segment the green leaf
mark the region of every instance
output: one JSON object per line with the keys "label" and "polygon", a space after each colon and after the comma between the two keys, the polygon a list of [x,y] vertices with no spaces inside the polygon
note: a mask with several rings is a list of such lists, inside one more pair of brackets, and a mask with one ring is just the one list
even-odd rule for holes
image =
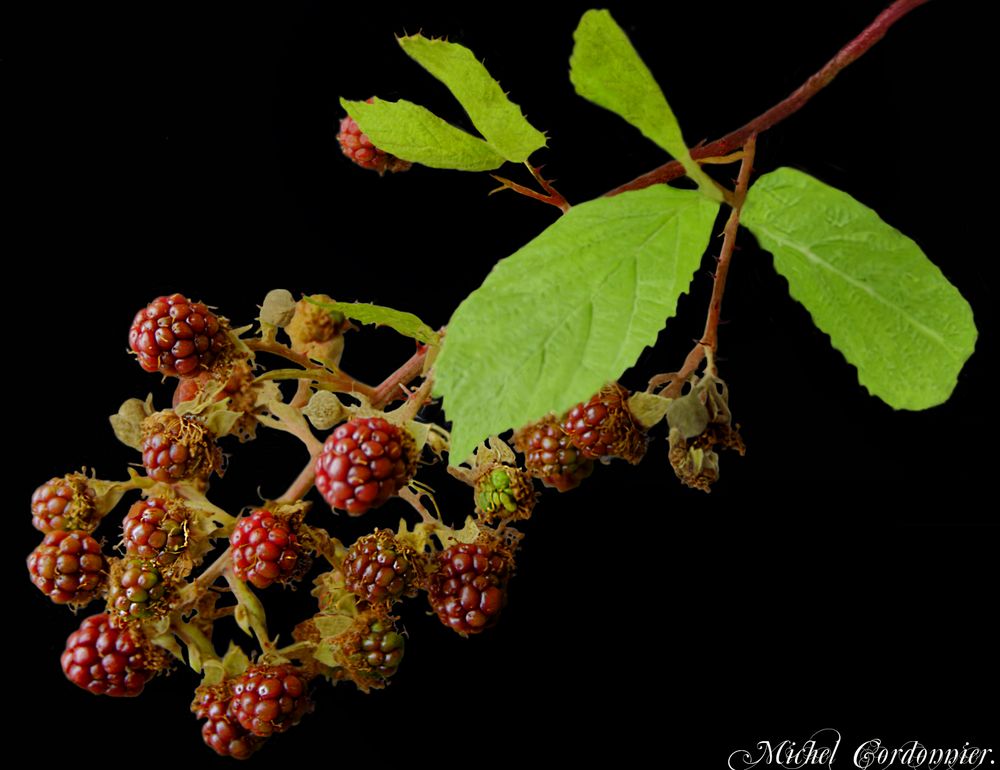
{"label": "green leaf", "polygon": [[391,102],[375,98],[372,102],[340,100],[342,106],[377,147],[401,159],[435,168],[480,171],[496,169],[504,163],[504,158],[484,141],[446,122],[422,106],[403,100]]}
{"label": "green leaf", "polygon": [[754,233],[762,246],[773,253],[775,268],[787,278],[792,296],[806,307],[818,327],[830,336],[832,343],[858,370],[859,379],[869,392],[897,409],[924,409],[946,401],[955,387],[958,373],[974,349],[977,333],[971,308],[959,292],[927,258],[916,243],[886,223],[873,211],[847,194],[794,169],[782,168],[761,177],[749,190],[740,221]]}
{"label": "green leaf", "polygon": [[440,336],[434,330],[411,313],[369,303],[322,302],[307,298],[311,302],[329,312],[338,312],[347,317],[365,324],[373,324],[390,327],[401,334],[415,339],[423,343],[435,345],[440,342]]}
{"label": "green leaf", "polygon": [[444,396],[447,415],[452,422],[450,463],[462,463],[482,439],[566,408],[590,396],[633,364],[645,346],[652,345],[666,320],[674,314],[678,298],[687,289],[708,242],[719,205],[694,192],[659,185],[577,205],[519,251],[498,263],[480,288],[467,297],[452,316],[435,369],[436,392]]}
{"label": "green leaf", "polygon": [[574,34],[575,45],[570,60],[570,80],[580,96],[619,115],[680,162],[689,176],[696,181],[703,193],[716,200],[722,199],[714,183],[691,157],[682,136],[680,127],[660,87],[624,32],[607,10],[589,10],[583,16]]}
{"label": "green leaf", "polygon": [[476,128],[496,151],[509,161],[519,163],[526,161],[532,152],[545,145],[545,135],[536,129],[526,120],[519,107],[510,101],[498,83],[469,48],[443,40],[429,39],[419,35],[399,37],[398,42],[405,52],[445,85],[465,109]]}

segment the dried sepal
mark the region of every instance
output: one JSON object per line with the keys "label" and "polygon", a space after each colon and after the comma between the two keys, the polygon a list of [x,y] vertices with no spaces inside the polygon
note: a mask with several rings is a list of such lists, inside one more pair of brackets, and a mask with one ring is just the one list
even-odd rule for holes
{"label": "dried sepal", "polygon": [[259,320],[262,325],[267,324],[281,328],[285,327],[291,323],[296,311],[296,302],[290,291],[283,289],[275,289],[268,292],[260,308]]}
{"label": "dried sepal", "polygon": [[115,435],[123,444],[137,450],[142,451],[142,425],[145,419],[154,412],[153,405],[153,397],[150,393],[145,400],[133,398],[129,399],[123,403],[116,414],[109,417]]}
{"label": "dried sepal", "polygon": [[[728,388],[722,380],[712,375],[694,381],[689,393],[673,402],[667,416],[671,426],[669,436],[669,459],[676,475],[687,486],[709,492],[712,484],[719,478],[719,459],[716,449],[729,449],[745,455],[745,446],[737,428],[732,425],[732,418],[728,403]],[[700,425],[702,430],[695,432]]]}

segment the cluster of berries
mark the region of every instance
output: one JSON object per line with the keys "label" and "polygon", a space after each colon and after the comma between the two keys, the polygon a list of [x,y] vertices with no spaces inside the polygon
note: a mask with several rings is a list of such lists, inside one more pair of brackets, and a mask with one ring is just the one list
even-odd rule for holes
{"label": "cluster of berries", "polygon": [[[408,426],[420,404],[402,417],[370,405],[325,404],[337,420],[317,419],[322,410],[284,402],[276,385],[256,375],[255,347],[328,362],[327,371],[336,372],[348,322],[308,301],[293,302],[268,329],[262,312],[261,337],[245,341],[208,307],[176,294],[157,298],[136,315],[128,336],[131,348],[143,369],[178,379],[171,408],[154,412],[151,401],[129,400],[112,420],[117,437],[140,452],[145,475],[133,473],[127,482],[107,482],[77,472],[45,482],[32,496],[32,522],[45,538],[27,559],[31,580],[55,602],[76,608],[103,598],[105,611],[86,618],[68,640],[61,664],[68,679],[90,692],[118,697],[138,696],[148,681],[180,659],[206,672],[190,709],[203,721],[203,740],[220,755],[247,758],[272,735],[286,731],[312,708],[307,685],[317,677],[352,682],[363,691],[384,687],[401,664],[406,641],[395,610],[397,603],[423,594],[443,625],[466,637],[494,626],[505,603],[520,534],[509,524],[530,517],[537,497],[532,477],[565,491],[591,472],[595,461],[617,456],[636,462],[645,448],[645,438],[630,416],[625,389],[613,384],[560,418],[551,417],[516,433],[514,442],[525,455],[524,467],[500,439],[481,449],[463,479],[474,487],[475,519],[458,531],[426,512],[411,489],[422,449]],[[345,548],[324,529],[306,524],[308,486],[284,501],[261,504],[235,519],[206,499],[210,478],[223,472],[220,438],[252,439],[259,424],[307,430],[306,415],[319,430],[332,429],[323,445],[307,436],[317,450],[309,468],[318,491],[334,511],[360,516],[406,492],[425,520],[414,531],[379,528]],[[292,647],[278,650],[267,637],[262,606],[253,591],[296,582],[306,575],[317,556],[332,567],[315,578],[318,611],[294,628]],[[236,647],[220,659],[211,641],[216,620],[234,615],[262,646],[254,661]],[[143,491],[123,516],[117,556],[106,555],[93,532],[127,491]],[[190,578],[218,540],[229,547],[196,581]],[[216,606],[225,594],[209,588],[223,576],[237,605]],[[284,329],[292,345],[283,349],[274,337],[278,328]]]}

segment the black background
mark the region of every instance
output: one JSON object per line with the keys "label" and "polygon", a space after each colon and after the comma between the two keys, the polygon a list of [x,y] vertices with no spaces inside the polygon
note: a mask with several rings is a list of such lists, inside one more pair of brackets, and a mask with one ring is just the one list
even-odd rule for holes
{"label": "black background", "polygon": [[[991,502],[992,425],[985,362],[995,350],[992,256],[982,244],[988,216],[974,202],[979,117],[963,89],[981,76],[978,46],[959,38],[961,4],[933,3],[915,12],[805,109],[760,139],[757,169],[793,165],[849,192],[917,241],[972,303],[981,336],[950,403],[922,413],[894,412],[858,387],[856,373],[815,329],[749,236],[742,235],[725,302],[721,369],[748,446],[747,457],[722,456],[722,479],[710,496],[679,487],[670,473],[659,433],[642,467],[602,467],[582,492],[546,495],[528,531],[502,624],[482,637],[463,641],[413,603],[402,610],[410,634],[406,662],[388,690],[365,697],[344,686],[319,688],[317,712],[257,755],[259,760],[377,749],[397,762],[415,750],[452,761],[522,752],[526,737],[539,736],[545,755],[571,761],[605,749],[626,760],[651,747],[664,762],[695,759],[708,768],[762,739],[803,739],[824,726],[844,732],[843,766],[861,739],[919,739],[928,745],[993,744],[979,697],[995,698],[994,633],[997,534]],[[225,3],[109,8],[48,5],[7,30],[15,54],[4,62],[13,87],[10,157],[15,162],[12,261],[8,414],[19,425],[12,506],[24,510],[32,490],[45,479],[87,465],[104,478],[122,478],[135,453],[116,443],[105,419],[124,399],[154,391],[165,406],[169,391],[126,356],[126,331],[135,311],[158,294],[180,291],[215,305],[238,325],[250,321],[268,288],[281,287],[397,306],[440,326],[494,264],[554,221],[557,211],[508,193],[487,197],[489,177],[423,168],[383,180],[346,162],[335,143],[339,96],[410,98],[467,127],[467,120],[445,89],[400,52],[391,35],[422,30],[470,46],[550,141],[535,157],[571,202],[582,202],[664,161],[662,154],[619,119],[575,97],[566,77],[572,31],[586,3],[455,10],[294,2],[259,4]],[[724,134],[785,96],[875,16],[883,4],[715,3],[669,3],[669,12],[627,3],[609,4],[662,84],[691,144]],[[144,746],[155,765],[188,758],[213,762],[186,707],[196,679],[184,669],[150,683],[139,701],[97,700],[63,680],[57,656],[78,619],[48,603],[24,578],[22,558],[39,540],[24,514],[14,525],[11,588],[18,608],[7,643],[24,687],[18,731],[38,733],[51,760],[76,755],[82,733],[123,757]],[[293,440],[270,436],[254,445],[232,446],[231,472],[212,487],[213,498],[234,510],[280,492],[305,458]],[[656,371],[675,369],[701,328],[711,283],[707,262],[659,342],[623,380],[634,388]],[[412,351],[411,342],[370,329],[351,337],[343,365],[361,379],[377,382]],[[393,526],[406,508],[394,503],[356,523],[316,510],[314,518],[346,540],[374,526]],[[307,610],[307,594],[270,591],[273,629],[282,634]],[[426,474],[450,517],[465,515],[466,493],[436,470]]]}

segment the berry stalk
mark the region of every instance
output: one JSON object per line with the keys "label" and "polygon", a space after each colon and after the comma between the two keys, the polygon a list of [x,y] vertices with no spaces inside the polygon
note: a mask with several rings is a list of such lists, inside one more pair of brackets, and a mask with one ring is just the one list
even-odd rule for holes
{"label": "berry stalk", "polygon": [[680,370],[675,374],[652,378],[650,385],[670,381],[670,385],[660,394],[668,398],[677,398],[689,376],[694,373],[704,359],[708,358],[708,374],[717,375],[715,357],[718,341],[718,325],[720,320],[721,306],[739,225],[739,219],[749,185],[756,149],[756,135],[751,135],[743,147],[740,167],[731,211],[723,230],[723,241],[714,276],[713,288],[702,337],[688,354]]}

